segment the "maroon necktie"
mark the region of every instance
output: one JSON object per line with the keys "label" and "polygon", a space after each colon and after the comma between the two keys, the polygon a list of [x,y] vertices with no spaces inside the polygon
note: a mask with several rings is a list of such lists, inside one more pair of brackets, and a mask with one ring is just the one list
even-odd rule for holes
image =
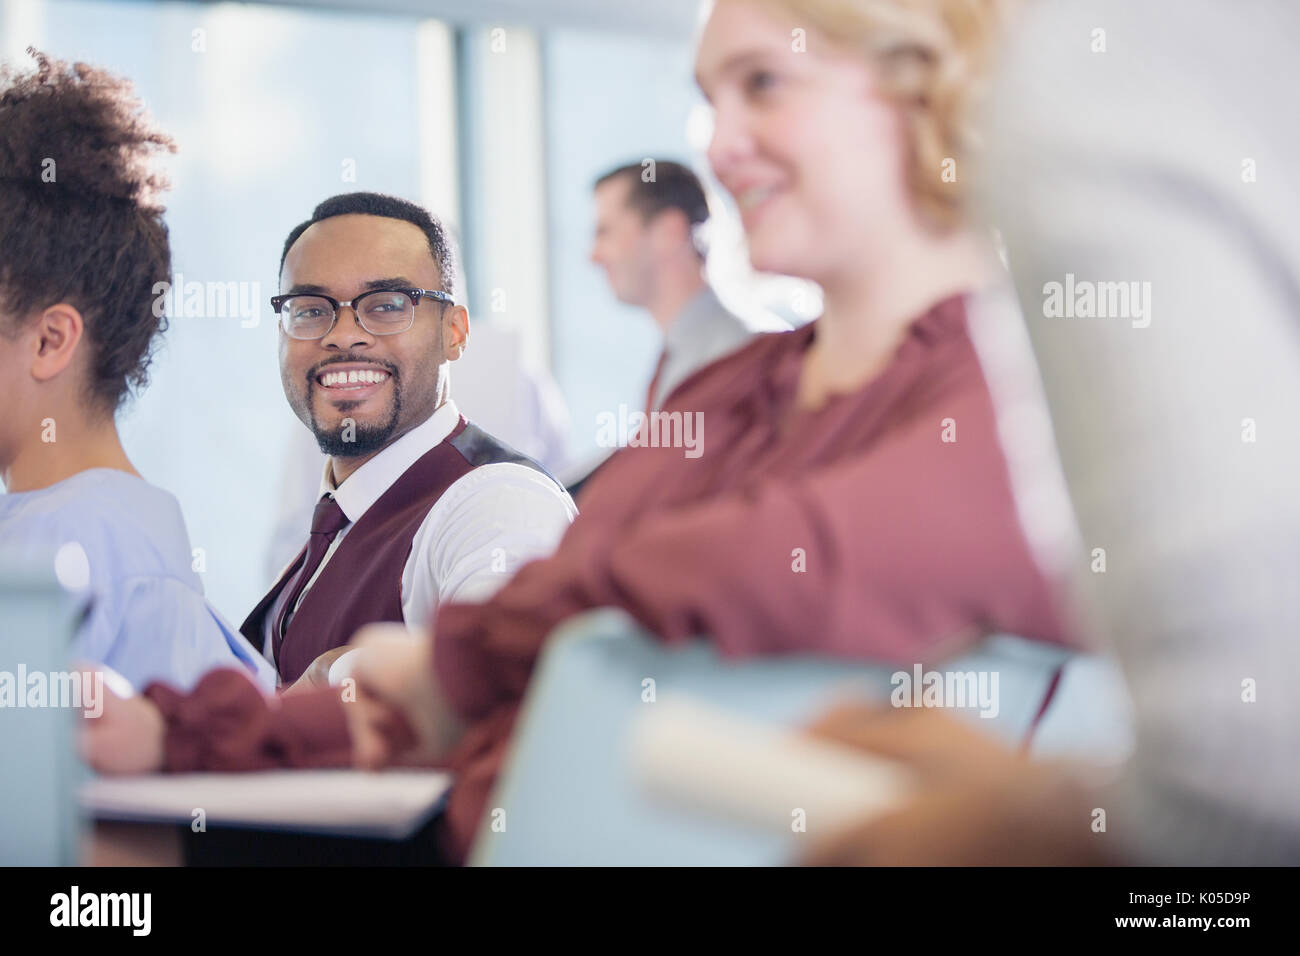
{"label": "maroon necktie", "polygon": [[667,360],[667,352],[666,348],[661,354],[659,358],[647,392],[645,412],[648,417],[654,410],[654,399],[657,386]]}
{"label": "maroon necktie", "polygon": [[278,662],[280,649],[295,607],[302,593],[320,565],[330,545],[340,530],[348,524],[348,519],[332,495],[324,495],[315,507],[310,534],[303,563],[295,576],[285,587],[289,599],[280,603],[272,632],[275,657]]}

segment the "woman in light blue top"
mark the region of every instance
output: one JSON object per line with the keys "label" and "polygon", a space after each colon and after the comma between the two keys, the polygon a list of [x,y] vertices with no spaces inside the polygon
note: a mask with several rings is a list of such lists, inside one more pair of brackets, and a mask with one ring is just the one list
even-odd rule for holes
{"label": "woman in light blue top", "polygon": [[144,386],[152,345],[166,324],[157,308],[155,283],[171,275],[168,235],[155,195],[165,184],[149,168],[152,154],[173,145],[148,123],[126,82],[102,71],[56,62],[36,53],[37,71],[22,74],[0,69],[0,127],[5,130],[5,149],[0,151],[0,374],[6,399],[0,421],[0,476],[9,494],[0,497],[0,564],[49,565],[65,586],[86,596],[88,609],[72,648],[75,657],[111,667],[139,689],[154,679],[190,686],[211,667],[244,665],[267,689],[274,686],[273,671],[255,650],[211,608],[191,567],[190,543],[176,499],[141,479],[122,449],[115,415],[131,388]]}

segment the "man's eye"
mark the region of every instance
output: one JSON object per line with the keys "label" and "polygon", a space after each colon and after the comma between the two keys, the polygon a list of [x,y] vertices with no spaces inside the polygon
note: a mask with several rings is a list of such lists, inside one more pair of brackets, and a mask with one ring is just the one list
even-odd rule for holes
{"label": "man's eye", "polygon": [[776,85],[778,77],[773,73],[766,70],[757,70],[748,75],[744,85],[747,93],[753,95],[767,92]]}

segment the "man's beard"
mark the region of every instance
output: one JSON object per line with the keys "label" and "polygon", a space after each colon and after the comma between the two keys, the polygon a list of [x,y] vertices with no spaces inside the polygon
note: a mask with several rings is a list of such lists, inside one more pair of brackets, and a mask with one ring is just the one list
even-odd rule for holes
{"label": "man's beard", "polygon": [[[382,424],[369,424],[355,423],[350,427],[345,423],[332,430],[321,425],[317,420],[313,411],[311,415],[311,429],[322,452],[327,455],[343,458],[351,458],[367,455],[380,450],[388,444],[398,424],[401,408],[401,393],[394,375],[390,380],[393,384],[393,397],[390,416]],[[345,416],[350,407],[360,403],[339,402],[336,406]]]}

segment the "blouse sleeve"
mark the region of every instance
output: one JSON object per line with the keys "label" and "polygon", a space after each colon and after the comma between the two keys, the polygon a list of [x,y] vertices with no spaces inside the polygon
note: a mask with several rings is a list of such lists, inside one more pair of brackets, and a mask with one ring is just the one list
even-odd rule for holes
{"label": "blouse sleeve", "polygon": [[888,442],[854,458],[800,474],[755,482],[741,491],[649,516],[614,534],[584,528],[580,518],[554,557],[531,563],[486,605],[449,605],[437,620],[435,665],[440,682],[462,714],[474,718],[522,692],[542,641],[555,624],[579,610],[605,605],[622,606],[652,632],[669,642],[706,634],[727,655],[801,651],[915,662],[996,629],[1051,641],[1065,640],[1053,593],[1031,557],[1018,521],[987,391],[965,388],[947,398],[932,419],[924,416],[898,428]]}
{"label": "blouse sleeve", "polygon": [[330,689],[288,696],[265,696],[242,672],[223,668],[207,674],[188,695],[164,684],[150,684],[143,695],[159,707],[166,723],[165,766],[168,771],[245,771],[277,768],[345,766],[351,764],[351,742],[339,693]]}

